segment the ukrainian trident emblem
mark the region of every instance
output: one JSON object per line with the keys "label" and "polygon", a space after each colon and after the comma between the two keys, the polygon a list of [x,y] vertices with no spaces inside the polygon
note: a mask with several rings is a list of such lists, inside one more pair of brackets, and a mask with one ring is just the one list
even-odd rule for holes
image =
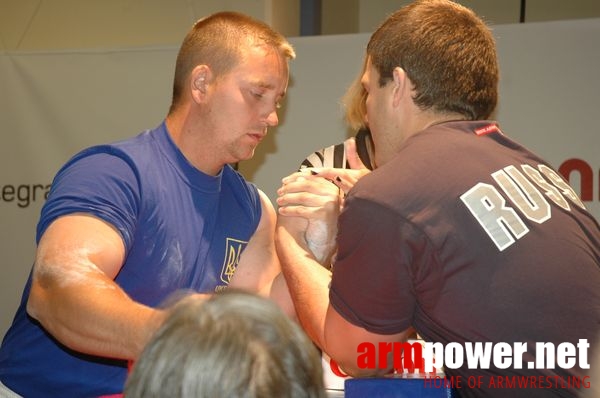
{"label": "ukrainian trident emblem", "polygon": [[229,284],[236,270],[239,263],[240,256],[247,243],[246,241],[239,240],[231,238],[227,238],[226,240],[224,260],[221,273],[221,281],[225,283],[225,284]]}

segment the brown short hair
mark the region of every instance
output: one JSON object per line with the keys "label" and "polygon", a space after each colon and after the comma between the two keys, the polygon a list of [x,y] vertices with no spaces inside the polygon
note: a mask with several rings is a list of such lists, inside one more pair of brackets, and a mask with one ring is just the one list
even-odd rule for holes
{"label": "brown short hair", "polygon": [[274,48],[286,59],[293,59],[295,55],[294,49],[285,37],[263,22],[237,12],[219,12],[198,20],[193,26],[184,39],[179,51],[176,62],[171,109],[171,112],[179,105],[186,82],[192,70],[198,65],[204,64],[209,65],[215,76],[224,75],[241,61],[241,49],[249,45],[265,45]]}
{"label": "brown short hair", "polygon": [[467,8],[448,0],[419,0],[393,13],[373,34],[367,46],[367,55],[380,75],[379,85],[383,86],[392,79],[394,67],[402,67],[412,82],[416,93],[414,99],[415,103],[423,109],[432,109],[439,112],[463,114],[467,120],[479,120],[488,118],[496,107],[498,94],[498,83],[499,75],[495,42],[492,33],[483,21]]}

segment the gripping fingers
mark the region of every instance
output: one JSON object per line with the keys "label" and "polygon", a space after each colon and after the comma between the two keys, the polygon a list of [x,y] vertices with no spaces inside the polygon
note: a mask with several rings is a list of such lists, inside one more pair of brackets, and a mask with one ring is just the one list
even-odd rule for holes
{"label": "gripping fingers", "polygon": [[318,207],[312,207],[296,205],[291,205],[287,206],[283,206],[279,207],[278,212],[280,215],[287,216],[291,216],[307,218],[312,218],[319,214],[322,209]]}

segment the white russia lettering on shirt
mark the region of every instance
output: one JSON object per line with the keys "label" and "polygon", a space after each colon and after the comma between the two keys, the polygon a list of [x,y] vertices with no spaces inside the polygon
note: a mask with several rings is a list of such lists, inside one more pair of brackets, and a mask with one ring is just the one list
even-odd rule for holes
{"label": "white russia lettering on shirt", "polygon": [[[522,217],[540,224],[551,218],[551,207],[548,200],[567,211],[571,211],[571,203],[585,210],[585,206],[574,191],[558,173],[546,165],[540,164],[536,167],[529,165],[521,165],[520,169],[513,164],[490,174],[498,186],[479,182],[459,197],[501,252],[528,233],[529,230]],[[513,205],[507,204],[507,197]]]}

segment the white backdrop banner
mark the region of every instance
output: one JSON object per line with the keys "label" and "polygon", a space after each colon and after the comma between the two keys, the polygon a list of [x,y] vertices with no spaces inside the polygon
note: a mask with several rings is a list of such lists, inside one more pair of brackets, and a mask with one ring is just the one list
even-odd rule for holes
{"label": "white backdrop banner", "polygon": [[[0,337],[7,330],[19,301],[23,285],[31,268],[35,247],[35,226],[54,174],[63,163],[77,151],[87,146],[132,136],[161,122],[169,107],[176,48],[156,48],[112,51],[90,51],[51,53],[0,53],[0,119],[3,130],[0,145],[0,251]],[[495,116],[504,132],[542,156],[565,175],[596,218],[600,218],[600,134],[594,115],[600,102],[600,53],[596,42],[600,34],[600,19],[496,26],[501,72],[500,103]],[[241,165],[239,169],[273,199],[282,177],[295,170],[306,155],[318,148],[339,142],[349,134],[343,123],[340,99],[346,87],[359,71],[368,34],[292,38],[298,57],[293,62],[288,98],[280,116],[281,125],[272,131],[258,149],[255,158]]]}

